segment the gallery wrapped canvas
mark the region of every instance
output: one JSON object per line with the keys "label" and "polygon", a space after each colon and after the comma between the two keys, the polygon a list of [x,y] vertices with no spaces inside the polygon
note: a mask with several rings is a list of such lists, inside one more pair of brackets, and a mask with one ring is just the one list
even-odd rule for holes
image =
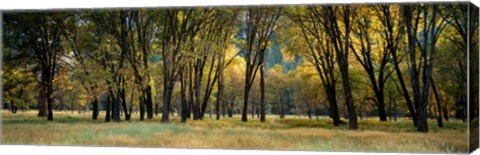
{"label": "gallery wrapped canvas", "polygon": [[453,153],[468,153],[478,149],[479,55],[479,8],[470,2],[417,2],[407,3],[317,4],[241,6],[203,6],[130,8],[2,11],[2,83],[1,144],[30,145],[171,148],[200,148],[221,149],[368,152]]}

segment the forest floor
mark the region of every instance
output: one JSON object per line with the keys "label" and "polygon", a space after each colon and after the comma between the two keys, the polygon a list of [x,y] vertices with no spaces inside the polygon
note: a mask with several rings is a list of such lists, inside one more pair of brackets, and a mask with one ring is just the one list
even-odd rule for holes
{"label": "forest floor", "polygon": [[445,128],[438,128],[435,120],[429,120],[430,133],[416,133],[410,119],[399,119],[398,121],[380,122],[377,117],[359,120],[359,130],[353,131],[347,129],[347,124],[335,128],[329,118],[324,117],[308,119],[307,117],[289,116],[284,119],[280,119],[275,115],[267,115],[267,123],[261,123],[257,118],[253,119],[249,116],[249,122],[240,122],[240,116],[228,117],[217,120],[207,114],[205,119],[201,121],[193,121],[189,120],[184,124],[180,123],[178,117],[171,117],[171,122],[167,124],[160,124],[160,114],[151,120],[139,121],[138,113],[132,115],[132,120],[115,123],[104,123],[104,113],[100,113],[98,120],[91,120],[91,113],[82,114],[66,112],[54,112],[54,121],[49,122],[44,118],[36,117],[36,112],[32,111],[24,112],[20,111],[16,114],[12,114],[2,109],[1,116],[1,138],[3,144],[66,145],[75,146],[118,146],[141,147],[190,148],[243,149],[268,150],[291,150],[324,151],[409,152],[436,153],[455,153],[466,152],[468,148],[467,131],[467,125],[457,120],[451,120],[445,123]]}

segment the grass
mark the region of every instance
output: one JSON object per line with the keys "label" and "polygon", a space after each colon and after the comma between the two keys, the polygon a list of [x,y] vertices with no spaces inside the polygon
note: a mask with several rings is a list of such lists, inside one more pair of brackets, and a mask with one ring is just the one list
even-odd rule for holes
{"label": "grass", "polygon": [[55,112],[54,121],[49,122],[44,118],[37,118],[35,112],[20,112],[16,114],[11,114],[6,111],[2,111],[2,143],[11,144],[61,145],[102,146],[158,147],[193,148],[256,149],[334,151],[400,152],[447,153],[464,153],[468,150],[467,137],[467,128],[466,124],[453,120],[446,122],[444,128],[438,128],[433,120],[429,121],[430,133],[417,133],[410,120],[402,119],[396,122],[380,122],[375,118],[359,120],[359,130],[352,131],[345,125],[335,127],[329,118],[322,117],[318,119],[310,119],[289,116],[285,119],[280,119],[276,116],[271,115],[267,116],[267,122],[263,123],[249,117],[249,122],[241,122],[239,116],[217,120],[208,116],[203,121],[187,121],[187,123],[180,123],[179,117],[172,117],[170,124],[161,124],[158,115],[151,120],[139,121],[137,114],[133,114],[132,120],[115,123],[105,123],[102,117],[97,120],[91,120],[89,113],[83,114],[63,112]]}

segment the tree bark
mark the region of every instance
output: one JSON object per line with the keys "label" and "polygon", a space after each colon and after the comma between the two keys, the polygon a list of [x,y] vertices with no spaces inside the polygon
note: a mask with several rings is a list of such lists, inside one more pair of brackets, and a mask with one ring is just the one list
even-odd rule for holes
{"label": "tree bark", "polygon": [[347,41],[342,45],[342,38],[341,31],[337,23],[336,13],[332,7],[327,7],[327,14],[329,19],[328,23],[327,28],[330,38],[333,43],[336,54],[337,65],[338,65],[340,70],[345,99],[346,101],[349,123],[349,129],[358,129],[357,120],[357,116],[354,103],[349,80],[348,67],[348,51],[350,47],[349,43],[350,39],[349,37],[350,29],[350,10],[349,6],[343,6],[343,21],[345,25],[345,36],[343,41]]}
{"label": "tree bark", "polygon": [[38,116],[41,117],[46,117],[48,113],[48,110],[45,96],[47,95],[46,90],[46,88],[42,86],[40,89],[38,101],[38,105],[39,111]]}
{"label": "tree bark", "polygon": [[[245,80],[244,97],[244,102],[243,106],[242,115],[241,121],[246,122],[248,121],[247,114],[249,99],[250,88],[249,84],[248,84],[250,80],[249,77],[251,76],[247,75],[246,76],[247,78]],[[245,74],[249,74],[248,72]]]}
{"label": "tree bark", "polygon": [[171,107],[170,104],[171,104],[171,100],[173,92],[174,83],[173,79],[170,79],[166,78],[164,84],[164,95],[163,100],[164,102],[162,116],[162,123],[168,123],[169,121],[169,116]]}
{"label": "tree bark", "polygon": [[436,115],[437,119],[437,123],[438,127],[439,127],[443,128],[442,111],[441,100],[434,82],[432,76],[431,78],[431,86],[433,90],[436,101],[437,108],[438,114]]}
{"label": "tree bark", "polygon": [[181,115],[181,121],[182,123],[186,122],[187,116],[188,107],[187,105],[186,88],[186,79],[183,78],[184,74],[181,70],[180,75],[180,81],[181,79],[180,86],[180,92],[181,108],[180,107]]}
{"label": "tree bark", "polygon": [[95,120],[98,118],[99,111],[98,106],[98,100],[96,96],[95,96],[93,101],[92,104],[93,108],[92,113],[92,119]]}
{"label": "tree bark", "polygon": [[[110,110],[112,103],[112,98],[110,93],[107,93],[107,100],[106,113],[105,120],[106,122],[110,122],[111,120],[111,116],[110,112],[111,114],[111,108]],[[107,91],[110,92],[110,91],[111,90]]]}
{"label": "tree bark", "polygon": [[143,95],[139,96],[138,101],[139,99],[139,103],[140,117],[140,121],[143,121],[145,118],[145,105],[143,96],[141,96]]}
{"label": "tree bark", "polygon": [[151,92],[151,87],[148,83],[147,86],[145,88],[145,101],[147,113],[147,119],[152,119],[153,117],[153,104]]}
{"label": "tree bark", "polygon": [[[264,67],[263,56],[262,57],[260,67],[260,92],[261,90],[260,99],[260,120],[261,122],[265,122],[266,118],[266,112],[265,105],[266,107],[265,98],[265,82]],[[265,55],[264,54],[264,50],[262,50],[262,55]]]}

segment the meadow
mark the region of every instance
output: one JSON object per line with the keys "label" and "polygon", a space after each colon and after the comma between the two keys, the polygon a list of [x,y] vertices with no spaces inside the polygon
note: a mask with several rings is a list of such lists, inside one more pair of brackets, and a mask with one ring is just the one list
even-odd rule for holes
{"label": "meadow", "polygon": [[326,117],[308,119],[307,117],[287,116],[284,120],[272,115],[267,115],[267,122],[262,123],[255,119],[251,119],[247,122],[241,122],[239,116],[217,120],[208,116],[202,121],[193,121],[189,120],[185,123],[181,123],[178,117],[172,117],[170,124],[160,124],[160,116],[156,116],[151,120],[140,121],[134,113],[132,120],[115,123],[104,123],[104,113],[101,113],[98,120],[92,120],[90,113],[55,112],[55,121],[48,121],[44,118],[37,117],[35,111],[20,112],[13,114],[2,110],[1,121],[1,139],[3,144],[40,145],[101,146],[146,147],[181,148],[247,149],[264,150],[296,150],[319,151],[356,151],[379,152],[406,152],[439,153],[459,153],[466,152],[468,148],[467,133],[467,125],[457,120],[446,121],[444,128],[438,128],[433,120],[429,120],[430,133],[417,133],[410,120],[406,119],[400,119],[396,121],[381,122],[374,118],[363,119],[359,121],[359,129],[354,131],[348,129],[347,124],[337,127]]}

